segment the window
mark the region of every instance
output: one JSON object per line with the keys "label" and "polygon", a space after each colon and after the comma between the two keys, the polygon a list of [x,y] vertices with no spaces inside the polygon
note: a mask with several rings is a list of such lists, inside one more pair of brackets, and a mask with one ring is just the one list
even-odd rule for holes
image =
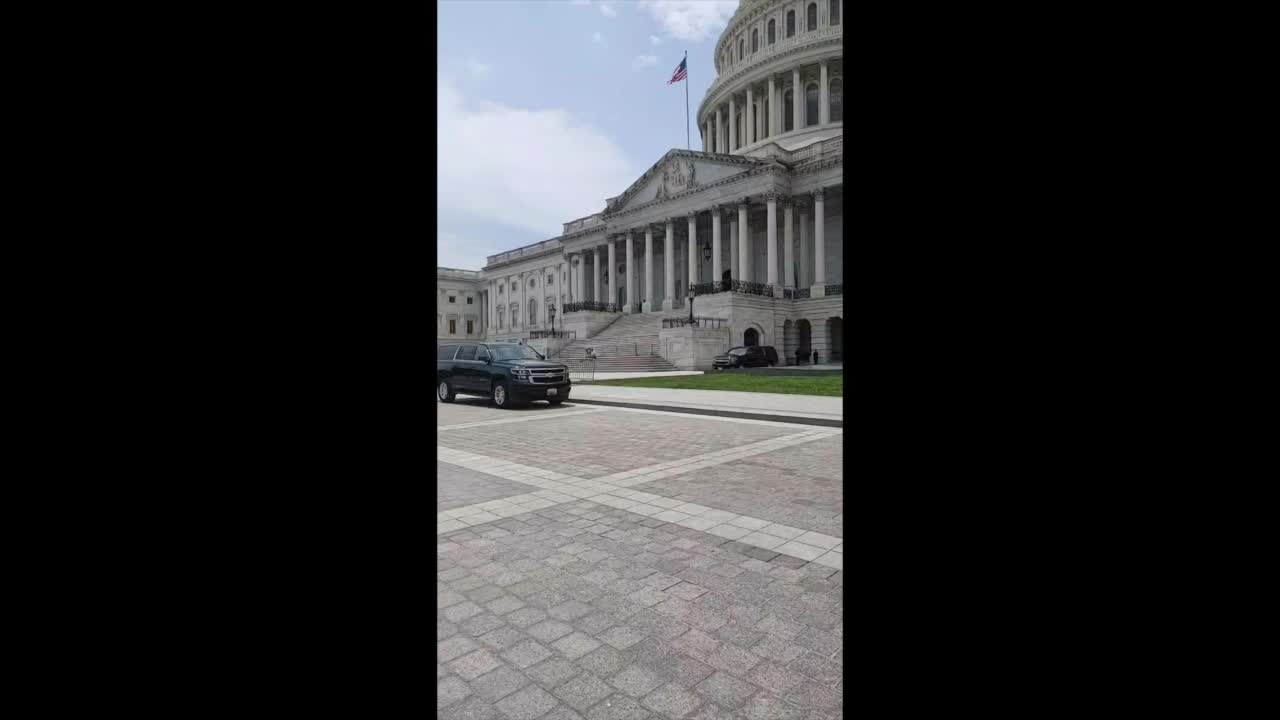
{"label": "window", "polygon": [[767,25],[767,42],[770,46],[775,43],[775,27],[776,23],[774,19],[770,19]]}
{"label": "window", "polygon": [[764,115],[762,123],[763,125],[763,135],[767,138],[770,134],[770,123],[771,115],[769,111],[770,107],[770,102],[767,98],[764,103]]}
{"label": "window", "polygon": [[498,293],[499,295],[503,295],[505,286],[505,284],[503,285],[499,285],[498,288]]}
{"label": "window", "polygon": [[833,78],[830,83],[829,93],[830,111],[830,121],[835,122],[842,121],[843,117],[842,108],[842,88],[843,84],[841,78]]}
{"label": "window", "polygon": [[504,328],[504,308],[497,308],[497,325],[499,329]]}
{"label": "window", "polygon": [[528,324],[533,325],[537,323],[537,305],[536,300],[530,299],[528,305]]}
{"label": "window", "polygon": [[475,360],[477,345],[462,345],[456,357],[456,360],[461,361],[470,361]]}
{"label": "window", "polygon": [[474,329],[473,320],[466,320],[466,332],[469,336],[474,333]]}
{"label": "window", "polygon": [[443,345],[438,348],[438,360],[444,360],[446,361],[453,360],[458,347],[457,345]]}
{"label": "window", "polygon": [[740,148],[742,146],[744,138],[743,127],[743,112],[738,112],[735,119],[736,138],[737,143],[734,149]]}
{"label": "window", "polygon": [[788,132],[794,130],[794,113],[793,108],[794,98],[792,89],[784,91],[784,131]]}
{"label": "window", "polygon": [[757,29],[753,29],[751,39],[752,39],[751,48],[753,53],[757,52],[759,44],[758,41],[759,34]]}
{"label": "window", "polygon": [[487,362],[489,359],[489,354],[488,349],[484,346],[478,346],[476,354],[476,361]]}
{"label": "window", "polygon": [[451,303],[456,303],[456,297],[451,295],[448,298],[448,302]]}
{"label": "window", "polygon": [[795,33],[795,14],[794,10],[789,10],[786,15],[786,37],[792,37]]}
{"label": "window", "polygon": [[838,25],[840,22],[840,0],[829,0],[829,25]]}
{"label": "window", "polygon": [[474,304],[473,302],[473,298],[472,297],[468,297],[466,298],[468,306],[469,305]]}
{"label": "window", "polygon": [[740,60],[744,58],[745,52],[745,40],[740,38],[739,43],[739,50],[738,59]]}
{"label": "window", "polygon": [[807,31],[814,31],[817,27],[817,7],[816,3],[809,3],[807,10]]}
{"label": "window", "polygon": [[450,319],[448,322],[448,333],[451,335],[457,335],[456,323],[456,319]]}
{"label": "window", "polygon": [[553,285],[554,276],[552,275],[548,275],[546,279],[546,284],[549,286]]}
{"label": "window", "polygon": [[536,288],[536,280],[531,278],[529,282],[529,286],[532,290],[532,288]]}
{"label": "window", "polygon": [[807,127],[818,124],[818,100],[819,92],[817,84],[811,83],[806,87],[806,94],[805,98],[806,106],[806,114],[805,123]]}

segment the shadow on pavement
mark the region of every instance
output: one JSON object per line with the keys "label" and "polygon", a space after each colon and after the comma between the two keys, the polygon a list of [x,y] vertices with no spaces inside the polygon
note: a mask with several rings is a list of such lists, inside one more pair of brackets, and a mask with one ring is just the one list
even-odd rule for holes
{"label": "shadow on pavement", "polygon": [[[553,405],[544,401],[536,401],[523,405],[510,407],[509,412],[542,412],[557,411],[577,407],[572,401],[566,401],[559,405]],[[487,407],[496,409],[488,398],[478,397],[465,397],[458,395],[453,403],[460,406],[479,407]]]}

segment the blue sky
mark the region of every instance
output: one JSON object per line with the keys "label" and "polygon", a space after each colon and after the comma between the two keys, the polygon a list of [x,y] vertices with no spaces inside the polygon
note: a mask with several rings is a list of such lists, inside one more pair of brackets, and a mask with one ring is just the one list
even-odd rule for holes
{"label": "blue sky", "polygon": [[696,122],[697,106],[714,77],[713,45],[738,5],[737,0],[642,0],[613,2],[596,0],[441,0],[438,4],[438,198],[438,263],[452,268],[481,269],[487,256],[559,235],[561,223],[603,210],[605,198],[617,195],[672,147],[685,148],[685,83],[665,84],[687,49],[689,56],[690,139],[693,150],[702,149]]}

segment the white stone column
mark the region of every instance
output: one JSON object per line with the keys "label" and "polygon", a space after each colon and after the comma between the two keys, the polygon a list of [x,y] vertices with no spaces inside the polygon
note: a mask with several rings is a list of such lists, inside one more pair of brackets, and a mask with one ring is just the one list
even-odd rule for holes
{"label": "white stone column", "polygon": [[774,76],[771,74],[768,79],[769,117],[767,137],[771,137],[780,133],[780,129],[776,121],[778,114],[778,107]]}
{"label": "white stone column", "polygon": [[783,239],[784,245],[784,253],[783,285],[787,288],[795,288],[794,265],[793,232],[793,211],[794,203],[791,198],[787,198],[784,203],[784,215],[783,219],[784,225]]}
{"label": "white stone column", "polygon": [[712,257],[711,282],[718,284],[714,287],[719,287],[722,277],[721,219],[722,219],[720,205],[713,205],[711,208],[712,230]]}
{"label": "white stone column", "polygon": [[[696,222],[697,216],[697,212],[692,212],[687,215],[687,257],[688,269],[687,273],[689,286],[697,284],[698,277],[697,264]],[[682,294],[687,296],[687,292]]]}
{"label": "white stone column", "polygon": [[648,312],[653,310],[655,305],[653,301],[653,245],[652,226],[646,223],[645,232],[645,268],[644,291],[642,307],[642,312]]}
{"label": "white stone column", "polygon": [[813,192],[814,204],[814,242],[815,274],[812,295],[816,297],[823,297],[826,282],[825,265],[824,226],[824,191],[820,189]]}
{"label": "white stone column", "polygon": [[730,257],[730,272],[732,280],[739,281],[743,280],[740,274],[740,256],[739,251],[740,247],[738,235],[738,221],[736,212],[730,211],[730,230],[729,235]]}
{"label": "white stone column", "polygon": [[674,263],[676,251],[674,237],[674,223],[672,218],[668,218],[665,225],[665,234],[663,246],[664,260],[663,266],[664,272],[664,287],[663,310],[668,311],[674,310],[675,294],[675,263]]}
{"label": "white stone column", "polygon": [[801,76],[799,68],[795,68],[792,73],[793,83],[793,129],[799,131],[803,126],[804,91],[801,85]]}
{"label": "white stone column", "polygon": [[799,230],[800,262],[800,287],[807,287],[812,285],[812,268],[810,246],[808,240],[808,218],[807,205],[799,204],[799,220],[798,224]]}
{"label": "white stone column", "polygon": [[703,123],[704,127],[704,133],[703,148],[704,152],[714,151],[710,144],[712,141],[712,136],[710,130],[710,121],[708,120]]}
{"label": "white stone column", "polygon": [[749,281],[750,259],[748,216],[748,208],[747,199],[743,198],[737,206],[738,214],[738,233],[740,272],[743,281]]}
{"label": "white stone column", "polygon": [[754,98],[752,86],[748,85],[747,90],[747,99],[744,111],[744,129],[746,137],[743,145],[748,145],[755,142],[755,131],[753,113]]}
{"label": "white stone column", "polygon": [[723,135],[722,128],[722,115],[720,107],[718,105],[715,111],[715,128],[714,144],[715,152],[720,153],[724,152],[722,148],[723,143],[722,139]]}
{"label": "white stone column", "polygon": [[824,60],[820,62],[819,97],[819,125],[826,125],[830,122],[829,117],[828,65],[828,61]]}
{"label": "white stone column", "polygon": [[520,298],[518,310],[520,328],[527,328],[529,324],[527,301],[526,273],[521,272],[518,279],[520,294]]}
{"label": "white stone column", "polygon": [[593,249],[593,287],[594,293],[591,300],[594,302],[600,302],[601,277],[600,254],[599,246]]}
{"label": "white stone column", "polygon": [[768,244],[767,251],[767,283],[771,286],[778,285],[777,273],[778,269],[777,246],[777,214],[776,210],[777,202],[777,197],[775,193],[766,194],[767,221],[766,238]]}
{"label": "white stone column", "polygon": [[638,293],[636,291],[636,274],[634,262],[634,231],[628,231],[626,235],[625,256],[625,262],[627,278],[624,289],[625,307],[625,312],[631,313],[633,311]]}
{"label": "white stone column", "polygon": [[[616,257],[616,238],[609,240],[607,251],[608,265],[608,285],[609,297],[607,302],[616,306],[618,295],[617,291],[618,281],[618,277]],[[617,308],[620,312],[622,308]]]}
{"label": "white stone column", "polygon": [[535,300],[537,304],[535,313],[537,321],[540,326],[545,326],[547,321],[547,316],[546,309],[547,303],[545,297],[546,293],[545,288],[545,283],[546,267],[536,270]]}
{"label": "white stone column", "polygon": [[729,103],[729,146],[727,152],[732,153],[737,147],[736,101],[735,97],[731,96]]}

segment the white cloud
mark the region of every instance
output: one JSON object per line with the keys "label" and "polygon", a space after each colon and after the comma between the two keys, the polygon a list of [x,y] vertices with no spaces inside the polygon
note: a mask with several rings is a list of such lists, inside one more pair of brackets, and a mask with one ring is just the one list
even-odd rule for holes
{"label": "white cloud", "polygon": [[[441,213],[485,223],[495,223],[537,234],[532,242],[560,235],[563,223],[603,210],[606,198],[621,193],[636,176],[620,145],[601,131],[580,123],[563,110],[528,110],[491,103],[468,104],[449,77],[438,77],[438,127],[437,200]],[[479,242],[468,246],[458,232],[451,237],[463,248],[440,249],[440,262],[457,267],[477,269],[493,251]]]}
{"label": "white cloud", "polygon": [[592,42],[598,44],[604,44],[604,40],[602,34],[598,31],[593,33],[592,38]]}
{"label": "white cloud", "polygon": [[650,35],[649,37],[651,44],[655,46],[660,45],[662,41],[658,36]]}
{"label": "white cloud", "polygon": [[472,75],[478,78],[488,77],[494,65],[470,59],[467,63],[467,68]]}
{"label": "white cloud", "polygon": [[658,57],[654,55],[642,55],[635,57],[632,63],[633,69],[640,69],[649,66],[655,66],[658,62]]}
{"label": "white cloud", "polygon": [[600,8],[601,14],[607,17],[616,17],[617,13],[613,8],[611,4],[606,2],[602,2],[599,6]]}
{"label": "white cloud", "polygon": [[692,41],[700,41],[714,36],[726,26],[739,4],[737,0],[641,0],[640,7],[648,10],[655,20],[672,36],[678,39]]}

